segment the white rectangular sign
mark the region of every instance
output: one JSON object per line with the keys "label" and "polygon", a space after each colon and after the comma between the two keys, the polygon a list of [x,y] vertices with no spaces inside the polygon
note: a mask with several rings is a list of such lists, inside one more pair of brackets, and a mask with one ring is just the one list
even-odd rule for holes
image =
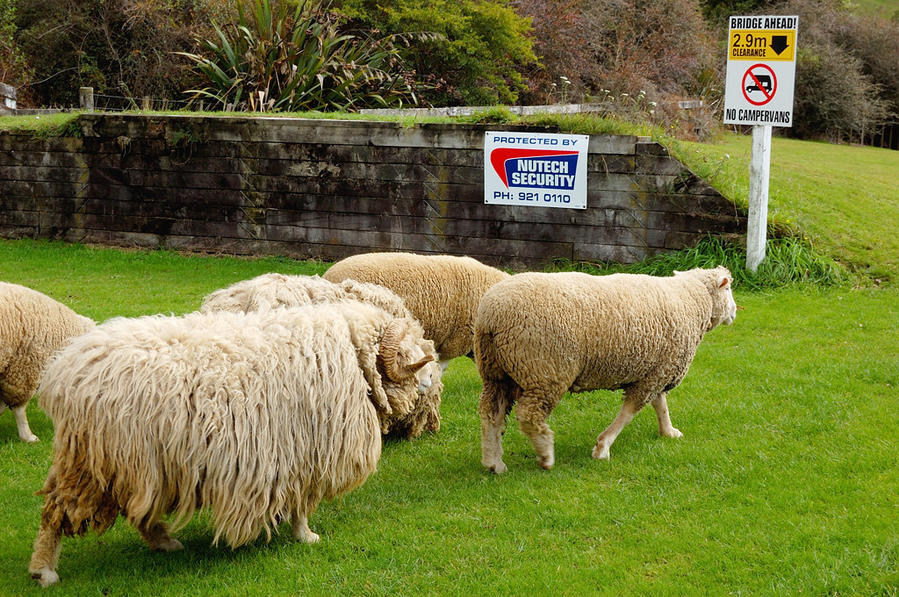
{"label": "white rectangular sign", "polygon": [[798,16],[730,16],[729,21],[728,52],[724,112],[724,124],[792,126],[793,100],[795,77],[796,45],[798,34]]}
{"label": "white rectangular sign", "polygon": [[589,136],[541,133],[509,132],[489,132],[485,133],[484,154],[484,183],[485,203],[493,205],[511,205],[586,209],[587,193],[587,155]]}

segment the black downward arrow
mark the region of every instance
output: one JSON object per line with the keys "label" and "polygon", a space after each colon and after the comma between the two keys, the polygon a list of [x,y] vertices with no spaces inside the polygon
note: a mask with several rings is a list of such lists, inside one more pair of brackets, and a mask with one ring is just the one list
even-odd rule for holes
{"label": "black downward arrow", "polygon": [[787,40],[787,36],[781,35],[772,35],[771,49],[779,56],[788,46]]}

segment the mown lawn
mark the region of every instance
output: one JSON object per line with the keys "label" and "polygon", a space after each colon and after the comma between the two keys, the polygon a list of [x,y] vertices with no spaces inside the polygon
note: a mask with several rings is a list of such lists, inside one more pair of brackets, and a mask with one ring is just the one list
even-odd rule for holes
{"label": "mown lawn", "polygon": [[[150,553],[133,528],[121,520],[104,536],[64,539],[59,568],[61,583],[45,593],[62,595],[423,594],[796,595],[896,595],[899,590],[899,448],[899,289],[794,288],[765,293],[736,291],[737,302],[744,307],[734,325],[708,334],[684,383],[669,398],[673,422],[685,435],[680,441],[658,438],[653,410],[641,413],[616,441],[609,463],[590,459],[591,444],[619,409],[619,398],[608,391],[566,397],[549,420],[556,433],[557,465],[548,473],[537,466],[532,448],[512,422],[504,440],[509,473],[497,477],[482,469],[476,406],[480,385],[474,365],[464,358],[453,361],[445,378],[442,430],[414,441],[387,441],[377,475],[343,499],[323,504],[309,522],[323,540],[313,547],[292,542],[288,525],[268,544],[262,540],[235,550],[209,546],[213,534],[207,516],[198,517],[178,535],[187,549],[173,554]],[[32,286],[101,321],[111,316],[193,311],[208,291],[263,272],[321,273],[328,264],[122,251],[28,241],[0,241],[0,279]],[[11,414],[0,414],[0,595],[43,594],[28,577],[27,568],[42,503],[33,493],[42,485],[52,454],[52,424],[33,401],[28,414],[39,445],[19,443]]]}
{"label": "mown lawn", "polygon": [[[869,147],[837,145],[791,139],[775,136],[772,141],[769,189],[769,219],[805,235],[819,252],[829,255],[881,284],[896,280],[899,269],[899,235],[896,230],[899,214],[899,152]],[[751,154],[751,136],[728,134],[717,142],[708,144],[682,144],[678,153],[693,169],[707,177],[718,190],[736,202],[748,203],[749,165]]]}

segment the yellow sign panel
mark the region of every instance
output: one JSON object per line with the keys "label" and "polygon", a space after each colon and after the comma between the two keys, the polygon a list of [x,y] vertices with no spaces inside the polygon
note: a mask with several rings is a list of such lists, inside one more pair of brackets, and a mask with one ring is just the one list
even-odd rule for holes
{"label": "yellow sign panel", "polygon": [[731,29],[728,48],[728,60],[795,61],[795,45],[796,29],[788,29],[760,30],[756,29]]}

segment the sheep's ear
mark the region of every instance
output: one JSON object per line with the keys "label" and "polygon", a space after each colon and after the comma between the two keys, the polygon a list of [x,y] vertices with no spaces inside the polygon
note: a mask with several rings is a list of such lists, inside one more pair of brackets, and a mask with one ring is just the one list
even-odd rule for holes
{"label": "sheep's ear", "polygon": [[732,280],[727,276],[723,275],[719,277],[718,283],[718,287],[719,289],[723,289],[730,285]]}
{"label": "sheep's ear", "polygon": [[427,355],[423,358],[417,362],[407,366],[406,369],[410,375],[413,375],[419,371],[423,367],[430,362],[435,360],[434,356],[430,355]]}

